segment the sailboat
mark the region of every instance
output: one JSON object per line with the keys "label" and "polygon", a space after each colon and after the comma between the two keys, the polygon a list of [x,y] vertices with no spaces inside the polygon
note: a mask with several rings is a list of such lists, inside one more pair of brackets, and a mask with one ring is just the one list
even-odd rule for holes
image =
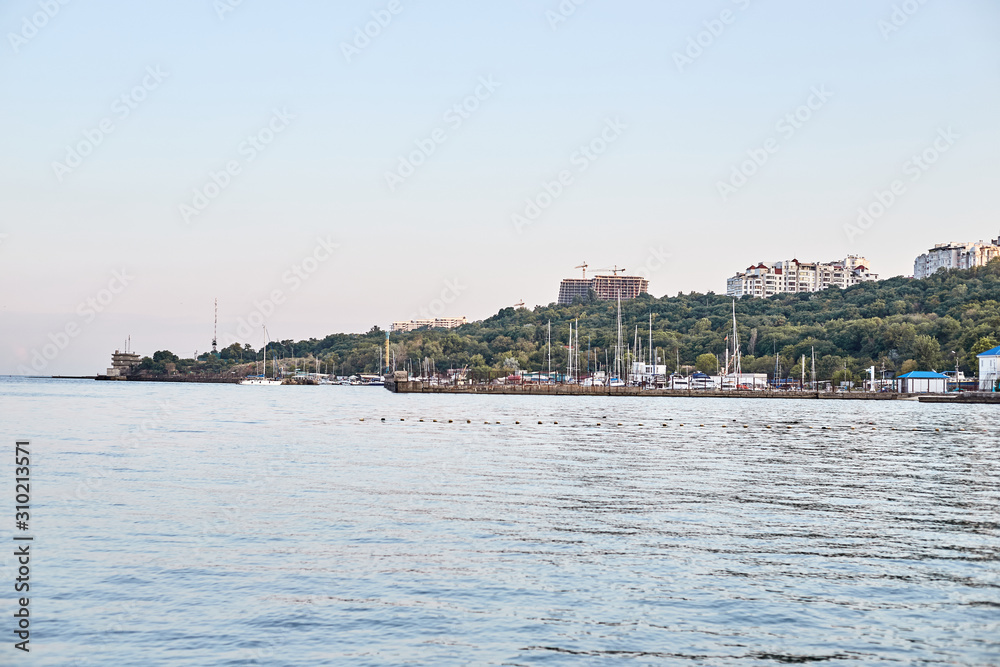
{"label": "sailboat", "polygon": [[617,296],[617,321],[616,323],[617,333],[613,374],[608,380],[607,386],[612,387],[620,387],[625,386],[625,382],[620,379],[624,368],[623,358],[622,337],[621,298],[621,293],[619,289]]}
{"label": "sailboat", "polygon": [[261,374],[256,376],[250,376],[240,381],[240,385],[281,385],[282,381],[276,378],[266,378],[266,365],[267,337],[266,328],[261,327],[264,329],[263,369]]}
{"label": "sailboat", "polygon": [[748,388],[741,384],[743,377],[741,361],[741,355],[735,310],[735,300],[733,300],[732,307],[732,332],[730,336],[727,336],[727,344],[724,375],[720,378],[721,387],[724,389],[737,389]]}

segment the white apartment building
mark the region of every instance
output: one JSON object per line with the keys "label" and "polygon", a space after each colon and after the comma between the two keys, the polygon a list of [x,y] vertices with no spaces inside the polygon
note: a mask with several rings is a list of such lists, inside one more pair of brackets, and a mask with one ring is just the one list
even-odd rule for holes
{"label": "white apartment building", "polygon": [[739,298],[743,296],[766,297],[784,293],[815,292],[831,287],[845,288],[859,283],[878,280],[878,274],[871,273],[868,260],[859,256],[849,255],[844,260],[825,263],[821,262],[804,263],[795,259],[769,264],[760,263],[750,267],[727,280],[727,296]]}
{"label": "white apartment building", "polygon": [[443,328],[447,329],[459,327],[467,323],[467,318],[463,316],[455,318],[438,318],[416,319],[408,321],[394,321],[391,326],[391,331],[396,332],[407,332],[422,328]]}
{"label": "white apartment building", "polygon": [[987,243],[983,241],[963,243],[947,243],[935,244],[928,252],[916,257],[914,264],[914,278],[925,278],[942,269],[965,269],[985,265],[991,260],[1000,256],[1000,239],[994,239]]}

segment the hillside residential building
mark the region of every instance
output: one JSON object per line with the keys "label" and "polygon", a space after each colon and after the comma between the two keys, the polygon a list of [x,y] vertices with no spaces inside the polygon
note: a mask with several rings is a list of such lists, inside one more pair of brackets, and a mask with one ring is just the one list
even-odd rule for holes
{"label": "hillside residential building", "polygon": [[459,327],[467,323],[467,320],[465,316],[454,318],[436,318],[418,319],[407,321],[396,321],[392,323],[390,330],[394,332],[407,332],[422,328],[443,328],[447,329]]}
{"label": "hillside residential building", "polygon": [[987,264],[990,260],[1000,257],[1000,239],[993,239],[988,243],[981,241],[977,242],[957,243],[953,242],[936,244],[925,253],[917,257],[914,262],[914,278],[925,278],[942,269],[966,269]]}
{"label": "hillside residential building", "polygon": [[586,298],[592,288],[599,300],[616,300],[620,294],[622,300],[635,299],[639,294],[648,293],[649,280],[639,276],[603,276],[599,275],[589,279],[583,278],[579,279],[571,278],[565,279],[561,282],[558,299],[558,305],[570,305],[575,297]]}
{"label": "hillside residential building", "polygon": [[859,256],[849,255],[844,260],[825,263],[821,262],[804,263],[796,259],[768,264],[761,263],[747,268],[745,272],[738,273],[727,280],[727,296],[739,298],[743,296],[766,297],[786,293],[815,292],[831,287],[845,288],[863,282],[878,280],[878,274],[871,273],[868,260]]}

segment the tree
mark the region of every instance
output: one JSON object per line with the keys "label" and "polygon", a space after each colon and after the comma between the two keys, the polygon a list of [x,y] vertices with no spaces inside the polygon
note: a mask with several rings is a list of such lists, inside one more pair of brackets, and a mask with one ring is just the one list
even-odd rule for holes
{"label": "tree", "polygon": [[241,359],[245,349],[239,345],[241,344],[235,342],[230,345],[220,350],[219,355],[221,359]]}
{"label": "tree", "polygon": [[918,365],[916,361],[912,359],[906,359],[902,364],[900,368],[900,374],[904,374],[912,372],[918,370]]}
{"label": "tree", "polygon": [[991,335],[984,337],[980,337],[973,345],[969,354],[968,361],[969,368],[978,370],[978,360],[977,355],[993,348],[998,345],[996,338]]}
{"label": "tree", "polygon": [[708,353],[700,354],[696,359],[695,366],[697,370],[708,375],[714,373],[717,369],[718,362],[716,356]]}
{"label": "tree", "polygon": [[928,335],[918,335],[914,341],[913,348],[915,359],[921,370],[933,370],[939,366],[940,356],[940,344],[936,339]]}

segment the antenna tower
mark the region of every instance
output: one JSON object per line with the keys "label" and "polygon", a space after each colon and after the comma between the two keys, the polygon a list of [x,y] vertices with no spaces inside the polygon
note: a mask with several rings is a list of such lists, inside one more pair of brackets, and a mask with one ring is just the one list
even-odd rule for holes
{"label": "antenna tower", "polygon": [[212,353],[215,354],[217,353],[217,315],[218,311],[217,304],[217,297],[214,303],[214,323],[212,345]]}

